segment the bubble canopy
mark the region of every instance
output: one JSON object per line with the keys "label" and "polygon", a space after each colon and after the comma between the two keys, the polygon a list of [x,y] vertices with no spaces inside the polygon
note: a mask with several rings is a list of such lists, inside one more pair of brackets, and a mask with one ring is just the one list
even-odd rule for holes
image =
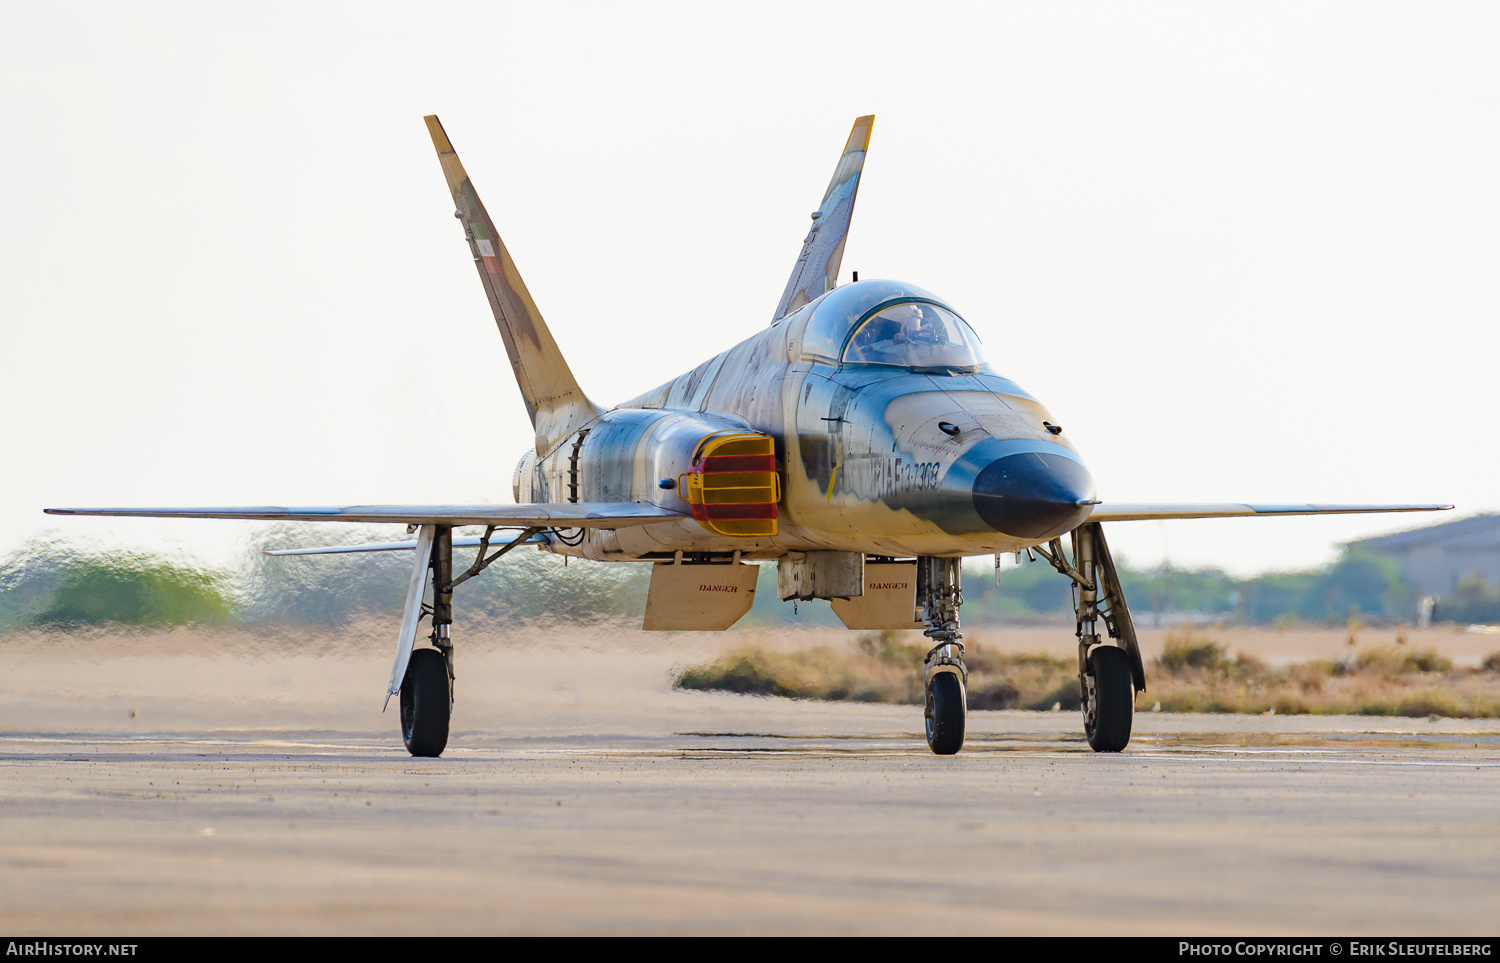
{"label": "bubble canopy", "polygon": [[862,281],[838,287],[808,306],[811,312],[802,336],[800,355],[806,360],[837,364],[879,365],[910,368],[979,369],[986,364],[978,338],[968,324],[942,299],[916,286],[888,281]]}
{"label": "bubble canopy", "polygon": [[983,362],[977,337],[963,320],[954,313],[931,302],[903,301],[882,308],[863,322],[847,343],[842,359],[846,363],[860,363],[922,368],[962,368],[977,369]]}

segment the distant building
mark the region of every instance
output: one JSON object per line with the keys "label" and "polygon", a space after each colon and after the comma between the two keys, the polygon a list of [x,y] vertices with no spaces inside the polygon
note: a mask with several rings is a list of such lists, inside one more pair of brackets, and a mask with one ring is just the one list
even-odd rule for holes
{"label": "distant building", "polygon": [[1449,595],[1461,579],[1477,572],[1490,585],[1500,580],[1500,514],[1481,514],[1441,524],[1345,543],[1350,547],[1365,548],[1396,561],[1408,582],[1416,586],[1421,594],[1439,599]]}

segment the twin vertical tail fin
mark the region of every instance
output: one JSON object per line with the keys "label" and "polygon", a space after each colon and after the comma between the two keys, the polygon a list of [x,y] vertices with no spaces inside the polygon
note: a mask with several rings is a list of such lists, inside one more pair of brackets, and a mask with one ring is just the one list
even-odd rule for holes
{"label": "twin vertical tail fin", "polygon": [[813,222],[782,298],[772,319],[773,323],[836,286],[874,116],[866,115],[856,119],[838,164],[818,210],[812,214]]}
{"label": "twin vertical tail fin", "polygon": [[455,204],[455,216],[460,220],[528,412],[535,429],[537,451],[544,455],[603,412],[583,394],[463,167],[436,114],[424,117]]}
{"label": "twin vertical tail fin", "polygon": [[[482,282],[535,431],[537,452],[545,455],[603,412],[584,395],[554,340],[436,115],[427,115],[425,119]],[[844,149],[773,318],[773,323],[836,286],[874,116],[857,117]]]}

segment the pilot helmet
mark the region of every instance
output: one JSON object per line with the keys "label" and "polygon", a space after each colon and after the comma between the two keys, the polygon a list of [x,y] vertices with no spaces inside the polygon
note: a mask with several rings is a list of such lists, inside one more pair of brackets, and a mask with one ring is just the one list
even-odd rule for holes
{"label": "pilot helmet", "polygon": [[931,344],[937,341],[937,326],[933,319],[927,317],[919,305],[913,304],[909,306],[909,313],[904,322],[904,326],[906,337],[909,342],[920,344]]}

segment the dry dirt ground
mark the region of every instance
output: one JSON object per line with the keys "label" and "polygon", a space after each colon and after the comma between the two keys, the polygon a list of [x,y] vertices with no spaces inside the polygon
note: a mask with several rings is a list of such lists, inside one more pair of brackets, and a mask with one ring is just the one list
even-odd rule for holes
{"label": "dry dirt ground", "polygon": [[[1500,888],[1500,721],[1139,714],[1130,750],[1110,757],[1088,752],[1075,713],[972,712],[965,752],[943,759],[926,752],[919,711],[909,707],[811,703],[671,689],[673,667],[710,658],[747,635],[647,634],[621,627],[471,633],[460,641],[455,735],[441,760],[414,760],[400,749],[394,710],[379,712],[390,659],[390,626],[377,622],[331,636],[223,631],[0,636],[0,930],[39,934],[320,933],[1438,934],[1495,935]],[[1275,662],[1346,652],[1347,633],[1232,632],[1220,641]],[[1500,646],[1500,640],[1439,631],[1407,642],[1469,663]],[[1022,651],[1072,651],[1064,631],[982,632],[982,643]],[[827,641],[830,636],[782,634],[779,645]],[[1360,645],[1393,641],[1367,630]]]}

